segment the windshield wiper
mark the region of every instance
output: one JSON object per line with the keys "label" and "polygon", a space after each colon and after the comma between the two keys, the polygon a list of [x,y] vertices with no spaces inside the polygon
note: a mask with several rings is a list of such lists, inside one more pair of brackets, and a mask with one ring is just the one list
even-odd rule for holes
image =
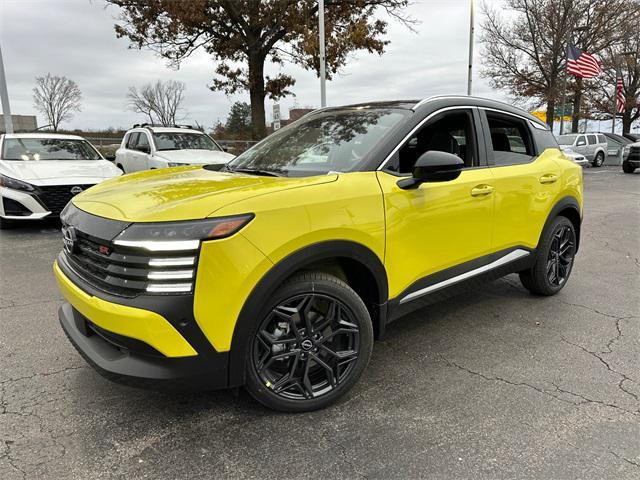
{"label": "windshield wiper", "polygon": [[269,170],[263,169],[241,168],[233,168],[227,167],[226,170],[232,172],[248,173],[251,174],[276,177],[281,177],[286,176],[287,172],[286,170]]}

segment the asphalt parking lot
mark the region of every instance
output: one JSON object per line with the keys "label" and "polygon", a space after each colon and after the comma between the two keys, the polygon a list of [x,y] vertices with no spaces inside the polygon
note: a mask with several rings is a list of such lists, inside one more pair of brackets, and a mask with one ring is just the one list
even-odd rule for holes
{"label": "asphalt parking lot", "polygon": [[371,364],[354,390],[335,406],[311,414],[291,415],[269,412],[241,392],[237,398],[230,392],[177,394],[138,390],[109,383],[88,367],[66,339],[57,321],[57,308],[61,301],[50,267],[62,244],[56,225],[33,224],[0,233],[0,479],[28,478],[84,479],[93,478],[469,478],[628,479],[640,477],[640,172],[625,176],[617,166],[585,170],[586,205],[581,248],[569,284],[559,295],[549,298],[532,298],[512,275],[478,290],[417,312],[391,325],[386,340],[376,343]]}

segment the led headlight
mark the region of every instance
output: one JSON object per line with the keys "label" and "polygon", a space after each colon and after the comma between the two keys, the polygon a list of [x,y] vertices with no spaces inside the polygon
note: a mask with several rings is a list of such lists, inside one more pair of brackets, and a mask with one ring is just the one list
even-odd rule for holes
{"label": "led headlight", "polygon": [[36,187],[26,182],[21,181],[13,178],[2,175],[0,175],[0,186],[2,187],[9,188],[14,190],[18,190],[32,192],[36,192]]}
{"label": "led headlight", "polygon": [[192,221],[185,221],[154,223],[133,223],[119,234],[114,240],[115,245],[144,249],[153,252],[190,251],[198,249],[201,241],[225,238],[235,233],[245,226],[255,216],[252,214],[239,215]]}

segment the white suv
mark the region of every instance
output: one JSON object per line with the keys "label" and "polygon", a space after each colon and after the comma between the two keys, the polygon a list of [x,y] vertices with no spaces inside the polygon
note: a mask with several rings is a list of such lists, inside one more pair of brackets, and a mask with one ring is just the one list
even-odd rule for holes
{"label": "white suv", "polygon": [[163,168],[196,164],[225,164],[235,157],[224,151],[211,137],[200,131],[187,126],[161,127],[146,124],[136,125],[125,134],[120,147],[116,152],[115,164],[126,173],[143,170]]}
{"label": "white suv", "polygon": [[9,228],[15,221],[39,219],[58,216],[69,200],[78,193],[106,179],[122,175],[121,171],[108,161],[87,141],[80,136],[40,133],[0,134],[0,228]]}
{"label": "white suv", "polygon": [[595,167],[601,167],[606,158],[608,150],[608,145],[605,135],[593,133],[580,134],[575,133],[571,134],[560,135],[557,139],[559,145],[564,152],[574,152],[583,156]]}

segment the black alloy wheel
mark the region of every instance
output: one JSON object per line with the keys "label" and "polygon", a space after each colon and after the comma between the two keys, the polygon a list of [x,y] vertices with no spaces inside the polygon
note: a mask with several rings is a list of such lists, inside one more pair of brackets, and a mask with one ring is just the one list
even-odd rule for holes
{"label": "black alloy wheel", "polygon": [[337,278],[326,274],[313,272],[300,275],[283,286],[275,296],[276,300],[264,314],[251,342],[247,356],[248,368],[247,389],[260,402],[271,408],[287,411],[307,411],[323,407],[350,389],[365,368],[370,356],[373,340],[371,321],[363,302],[348,285]]}
{"label": "black alloy wheel", "polygon": [[520,279],[524,287],[534,294],[547,296],[556,294],[566,285],[572,270],[577,249],[577,238],[575,228],[571,221],[562,215],[554,219],[544,230],[537,248],[535,261],[531,268],[519,273]]}
{"label": "black alloy wheel", "polygon": [[562,225],[554,232],[547,259],[546,272],[549,283],[558,287],[562,286],[567,280],[572,267],[575,250],[575,236],[572,228],[566,225]]}

